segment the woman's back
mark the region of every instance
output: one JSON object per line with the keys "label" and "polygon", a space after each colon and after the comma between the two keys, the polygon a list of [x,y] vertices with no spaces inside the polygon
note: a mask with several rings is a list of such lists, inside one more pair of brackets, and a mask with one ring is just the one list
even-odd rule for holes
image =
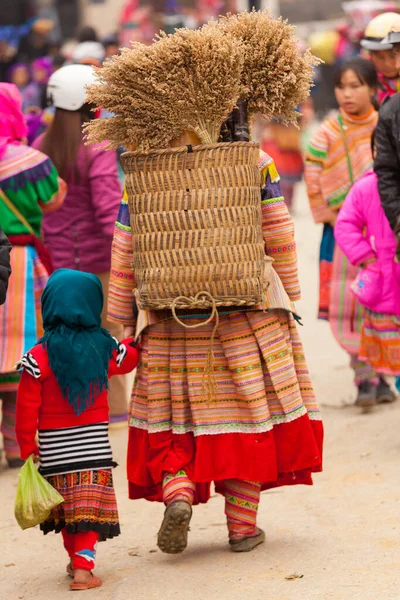
{"label": "woman's back", "polygon": [[[46,244],[51,252],[55,268],[68,268],[97,273],[109,271],[113,231],[121,197],[121,190],[118,176],[116,151],[105,151],[98,147],[86,148],[82,142],[79,148],[75,168],[71,168],[67,177],[68,191],[62,208],[53,215],[46,215],[43,222],[43,228]],[[36,149],[41,147],[43,136],[34,142]]]}
{"label": "woman's back", "polygon": [[[0,188],[10,201],[25,218],[33,229],[36,235],[41,236],[42,210],[46,211],[55,209],[62,202],[62,194],[58,194],[59,188],[58,174],[54,166],[47,156],[36,150],[18,143],[19,144],[8,144],[6,149],[0,160]],[[0,201],[0,220],[2,228],[6,235],[19,235],[31,233],[28,229],[5,203]]]}

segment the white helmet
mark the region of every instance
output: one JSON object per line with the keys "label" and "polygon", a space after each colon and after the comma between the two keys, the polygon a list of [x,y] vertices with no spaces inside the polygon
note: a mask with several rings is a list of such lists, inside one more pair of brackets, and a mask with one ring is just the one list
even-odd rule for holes
{"label": "white helmet", "polygon": [[389,41],[388,36],[391,30],[400,27],[400,14],[392,12],[386,12],[388,13],[383,13],[371,20],[365,30],[364,37],[361,41],[361,45],[364,49],[372,51],[387,50],[393,49],[392,48],[393,41]]}
{"label": "white helmet", "polygon": [[99,65],[104,61],[105,55],[104,45],[99,42],[87,41],[89,42],[82,42],[76,46],[72,55],[72,59],[74,63],[82,64],[84,60],[90,65],[89,61],[93,61]]}
{"label": "white helmet", "polygon": [[72,111],[77,111],[85,104],[86,92],[86,87],[91,84],[96,82],[94,69],[90,66],[86,65],[68,65],[61,68],[51,75],[47,88],[47,98],[49,103],[57,108]]}

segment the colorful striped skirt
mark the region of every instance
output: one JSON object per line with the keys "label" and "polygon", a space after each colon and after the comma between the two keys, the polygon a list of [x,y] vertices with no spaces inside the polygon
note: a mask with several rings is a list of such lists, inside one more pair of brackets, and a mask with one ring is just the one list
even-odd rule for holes
{"label": "colorful striped skirt", "polygon": [[19,377],[15,370],[15,365],[25,352],[31,348],[43,334],[40,302],[41,296],[48,279],[47,271],[39,259],[36,250],[30,246],[14,246],[11,255],[11,262],[12,274],[10,278],[6,302],[0,308],[0,391],[17,391]]}
{"label": "colorful striped skirt", "polygon": [[[211,481],[217,482],[217,491],[223,491],[223,480],[234,479],[261,482],[263,489],[289,484],[312,483],[312,472],[321,471],[323,428],[301,343],[293,316],[283,310],[222,313],[213,344],[215,391],[213,398],[204,397],[203,374],[214,323],[195,329],[187,329],[172,319],[148,326],[141,336],[141,361],[138,368],[130,406],[130,429],[128,453],[128,475],[131,497],[162,501],[162,482],[164,475],[183,470],[196,485],[196,502],[206,502],[209,497]],[[180,318],[191,325],[207,320],[207,316],[192,315]]]}
{"label": "colorful striped skirt", "polygon": [[40,525],[40,529],[46,534],[51,531],[59,532],[65,527],[68,533],[76,533],[82,531],[97,531],[100,535],[100,541],[118,536],[120,532],[118,511],[115,493],[113,485],[112,469],[100,469],[49,476],[45,477],[49,482],[64,498],[64,502],[52,510],[47,520]]}
{"label": "colorful striped skirt", "polygon": [[359,358],[367,362],[379,373],[396,376],[400,376],[400,317],[393,315],[378,313],[365,309],[364,322],[361,337],[361,345]]}
{"label": "colorful striped skirt", "polygon": [[356,277],[358,271],[357,267],[351,265],[337,244],[336,243],[334,251],[330,292],[329,311],[329,321],[333,333],[340,346],[351,355],[359,355],[364,308],[359,304],[351,290],[351,284]]}
{"label": "colorful striped skirt", "polygon": [[319,267],[319,297],[318,318],[322,320],[329,320],[329,313],[330,295],[332,275],[332,267],[335,242],[333,228],[330,224],[324,224],[322,237],[320,246]]}

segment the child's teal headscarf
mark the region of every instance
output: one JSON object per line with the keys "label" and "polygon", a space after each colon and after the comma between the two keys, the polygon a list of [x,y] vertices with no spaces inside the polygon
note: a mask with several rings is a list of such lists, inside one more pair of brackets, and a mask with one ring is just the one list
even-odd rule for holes
{"label": "child's teal headscarf", "polygon": [[97,276],[87,273],[65,269],[59,269],[51,275],[42,296],[42,307],[44,335],[40,341],[47,350],[50,365],[63,394],[78,416],[94,403],[95,399],[103,390],[108,388],[108,368],[113,349],[117,348],[117,343],[101,325],[101,314],[103,306],[103,294],[101,282]]}

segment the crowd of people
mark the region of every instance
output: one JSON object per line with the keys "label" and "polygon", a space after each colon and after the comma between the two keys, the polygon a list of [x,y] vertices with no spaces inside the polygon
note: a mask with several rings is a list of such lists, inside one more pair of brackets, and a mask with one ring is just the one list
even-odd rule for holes
{"label": "crowd of people", "polygon": [[24,28],[7,35],[8,29],[0,27],[0,82],[14,84],[19,90],[22,100],[22,109],[28,129],[27,136],[29,145],[47,128],[52,119],[55,109],[49,105],[47,98],[47,85],[52,74],[66,64],[87,64],[100,67],[105,59],[119,53],[119,41],[116,33],[100,40],[95,28],[87,26],[79,30],[71,47],[64,46],[59,42],[55,42],[52,33],[53,24],[51,20],[38,18]]}
{"label": "crowd of people", "polygon": [[[396,232],[398,214],[396,210],[398,157],[393,129],[397,113],[394,109],[397,99],[399,67],[395,31],[400,30],[400,15],[393,13],[378,15],[368,26],[361,44],[369,53],[369,58],[354,58],[344,63],[335,71],[335,93],[339,111],[326,119],[317,130],[309,145],[306,157],[305,176],[312,214],[316,223],[324,224],[320,252],[320,283],[319,318],[328,320],[337,341],[349,355],[355,383],[358,389],[356,404],[365,408],[381,402],[392,402],[397,398],[384,376],[399,376],[399,334],[395,306],[397,291],[397,267],[392,250],[395,245],[394,234],[388,235],[385,217],[376,210],[374,223],[367,223],[364,210],[373,210],[372,198],[375,193],[375,205],[379,199],[378,182],[383,206],[392,228]],[[360,193],[365,195],[362,207]],[[388,248],[382,257],[382,247]],[[380,223],[379,232],[374,228]]]}
{"label": "crowd of people", "polygon": [[[266,254],[274,258],[273,277],[263,303],[257,307],[220,309],[215,325],[209,310],[181,311],[177,320],[170,310],[144,311],[135,304],[131,224],[128,202],[121,186],[117,152],[84,145],[82,126],[92,118],[94,107],[85,101],[85,88],[94,80],[92,65],[101,64],[106,54],[119,53],[117,44],[101,45],[88,27],[82,33],[70,65],[46,56],[35,58],[30,67],[16,59],[0,86],[0,383],[4,453],[10,468],[20,467],[32,454],[40,458],[40,472],[65,499],[41,525],[42,532],[61,532],[69,560],[67,570],[73,591],[99,587],[102,582],[93,572],[97,542],[120,535],[119,520],[112,476],[113,461],[107,428],[129,422],[128,473],[130,498],[164,502],[166,509],[157,542],[163,553],[181,553],[186,547],[193,505],[209,501],[211,482],[224,497],[230,545],[233,552],[251,551],[266,539],[256,522],[261,491],[279,486],[312,483],[312,474],[322,470],[323,427],[296,324],[295,301],[300,298],[293,222],[284,199],[274,158],[261,150],[259,163],[261,211]],[[400,312],[399,308],[400,212],[399,139],[400,97],[397,93],[397,76],[400,70],[400,18],[397,14],[383,18],[362,42],[370,57],[356,57],[342,63],[336,71],[334,85],[338,110],[322,122],[311,141],[305,158],[305,178],[314,222],[323,225],[320,259],[319,317],[329,321],[335,338],[349,355],[357,389],[356,405],[364,409],[397,399],[386,377],[400,375]],[[203,364],[211,344],[215,382],[212,400],[203,400]],[[50,119],[34,132],[29,129],[32,97],[39,111],[50,105]],[[126,374],[137,368],[128,414]],[[273,125],[267,148],[274,154]],[[297,179],[303,168],[301,163],[293,166]],[[294,161],[293,148],[281,148]]]}

